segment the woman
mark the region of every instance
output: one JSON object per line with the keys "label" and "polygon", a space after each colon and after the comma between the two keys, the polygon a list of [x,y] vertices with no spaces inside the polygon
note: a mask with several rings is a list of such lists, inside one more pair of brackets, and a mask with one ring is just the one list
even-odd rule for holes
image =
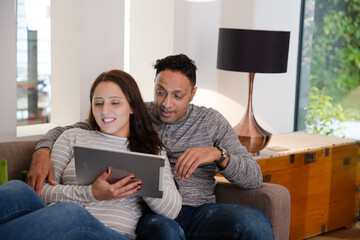
{"label": "woman", "polygon": [[74,202],[81,205],[106,226],[123,235],[134,239],[136,225],[146,205],[154,212],[173,219],[178,215],[182,205],[181,197],[176,188],[171,171],[169,160],[165,161],[163,193],[163,198],[139,197],[132,195],[141,188],[141,180],[133,180],[134,176],[129,175],[113,184],[109,184],[106,180],[111,174],[111,167],[97,178],[91,186],[77,185],[76,180],[73,150],[74,144],[88,145],[154,154],[161,154],[166,157],[163,144],[153,127],[135,80],[128,74],[120,70],[113,70],[100,74],[91,87],[89,121],[92,131],[80,129],[71,129],[64,132],[55,143],[51,155],[51,159],[54,165],[56,186],[45,184],[42,191],[42,199],[48,204],[62,202]]}

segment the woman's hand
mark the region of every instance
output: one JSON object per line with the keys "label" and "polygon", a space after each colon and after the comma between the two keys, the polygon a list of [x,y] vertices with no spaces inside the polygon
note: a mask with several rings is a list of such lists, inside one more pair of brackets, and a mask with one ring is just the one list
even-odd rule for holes
{"label": "woman's hand", "polygon": [[118,181],[113,184],[107,183],[107,179],[111,174],[111,167],[109,167],[108,170],[103,173],[96,179],[92,185],[92,189],[93,195],[96,200],[104,200],[119,199],[124,198],[136,192],[141,189],[141,180],[134,180],[134,176],[135,175],[131,174]]}

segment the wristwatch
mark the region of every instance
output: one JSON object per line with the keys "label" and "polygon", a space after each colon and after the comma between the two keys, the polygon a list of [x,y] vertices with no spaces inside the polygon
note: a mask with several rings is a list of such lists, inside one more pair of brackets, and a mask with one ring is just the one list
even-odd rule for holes
{"label": "wristwatch", "polygon": [[219,160],[214,161],[217,165],[221,164],[229,155],[228,151],[224,148],[221,146],[217,146],[215,147],[221,151],[221,156]]}

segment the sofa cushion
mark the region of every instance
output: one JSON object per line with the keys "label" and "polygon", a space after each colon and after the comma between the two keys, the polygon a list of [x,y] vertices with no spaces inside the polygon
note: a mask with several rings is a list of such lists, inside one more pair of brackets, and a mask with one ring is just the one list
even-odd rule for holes
{"label": "sofa cushion", "polygon": [[31,162],[33,152],[34,152],[35,141],[21,141],[21,145],[17,142],[8,142],[0,143],[0,159],[7,158],[8,178],[9,180],[16,179],[21,180],[21,171],[28,170]]}

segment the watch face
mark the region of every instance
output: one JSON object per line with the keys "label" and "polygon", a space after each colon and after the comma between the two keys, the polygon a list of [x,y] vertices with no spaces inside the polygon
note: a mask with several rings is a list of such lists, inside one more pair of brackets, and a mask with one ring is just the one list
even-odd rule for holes
{"label": "watch face", "polygon": [[222,156],[225,160],[228,156],[228,154],[227,150],[223,149]]}
{"label": "watch face", "polygon": [[220,163],[224,161],[228,156],[228,154],[227,150],[220,146],[218,147],[217,147],[221,152],[221,158],[216,162],[219,163]]}

